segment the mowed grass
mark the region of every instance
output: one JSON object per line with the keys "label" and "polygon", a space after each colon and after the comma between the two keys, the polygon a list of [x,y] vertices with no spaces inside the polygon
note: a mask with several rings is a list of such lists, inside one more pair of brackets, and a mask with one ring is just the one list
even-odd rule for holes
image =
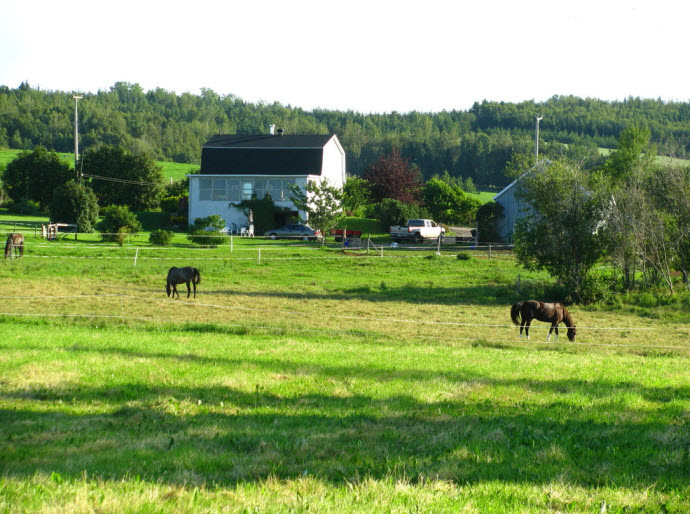
{"label": "mowed grass", "polygon": [[[579,328],[578,343],[544,343],[545,327],[534,327],[532,341],[519,340],[508,318],[509,305],[522,296],[557,294],[545,275],[522,271],[509,256],[491,259],[476,253],[469,261],[408,252],[356,255],[310,245],[265,245],[242,239],[232,249],[146,248],[134,267],[135,248],[66,242],[44,247],[30,237],[25,258],[0,264],[0,348],[0,509],[11,511],[270,511],[367,512],[420,510],[438,512],[650,511],[688,512],[690,499],[690,388],[688,384],[688,306],[682,299],[668,306],[570,307]],[[203,275],[195,298],[167,299],[163,280],[170,265],[195,265]]]}

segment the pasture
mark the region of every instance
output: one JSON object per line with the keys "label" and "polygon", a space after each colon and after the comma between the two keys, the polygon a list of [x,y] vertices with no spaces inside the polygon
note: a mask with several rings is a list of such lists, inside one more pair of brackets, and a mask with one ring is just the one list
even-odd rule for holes
{"label": "pasture", "polygon": [[[578,326],[577,342],[545,343],[547,324],[533,323],[531,341],[520,340],[509,316],[511,303],[529,297],[556,299],[558,292],[546,275],[520,270],[510,254],[470,253],[470,259],[458,260],[452,247],[435,256],[435,247],[347,253],[336,247],[235,238],[232,248],[157,248],[136,240],[122,247],[80,239],[50,243],[28,236],[25,257],[0,264],[0,469],[0,511],[242,511],[378,512],[382,511],[485,512],[600,512],[645,511],[686,512],[690,509],[690,388],[687,381],[690,352],[687,297],[620,298],[616,305],[568,306]],[[202,272],[196,298],[167,299],[164,282],[169,267],[190,265]]]}

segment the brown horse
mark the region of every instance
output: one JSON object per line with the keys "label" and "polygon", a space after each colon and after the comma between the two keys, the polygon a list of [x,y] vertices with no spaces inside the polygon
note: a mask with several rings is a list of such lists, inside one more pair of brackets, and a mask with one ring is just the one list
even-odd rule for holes
{"label": "brown horse", "polygon": [[23,256],[24,235],[17,233],[10,233],[7,239],[5,250],[5,258],[13,258],[12,254],[14,249],[14,258],[16,258],[19,252],[19,257]]}
{"label": "brown horse", "polygon": [[556,342],[558,339],[558,324],[562,322],[566,322],[567,332],[567,336],[570,341],[575,341],[577,331],[572,318],[570,314],[561,303],[545,303],[534,300],[520,301],[511,307],[511,318],[514,324],[520,326],[520,338],[524,327],[527,338],[529,340],[529,329],[533,319],[540,321],[551,323],[547,340],[549,342],[552,332],[555,328],[556,338]]}
{"label": "brown horse", "polygon": [[191,267],[185,267],[181,268],[173,267],[169,270],[167,277],[166,288],[167,296],[170,298],[171,292],[174,299],[176,293],[179,299],[179,293],[175,285],[179,284],[186,283],[188,294],[187,299],[190,295],[190,281],[192,285],[194,293],[194,299],[196,296],[196,285],[200,283],[201,278],[198,269]]}

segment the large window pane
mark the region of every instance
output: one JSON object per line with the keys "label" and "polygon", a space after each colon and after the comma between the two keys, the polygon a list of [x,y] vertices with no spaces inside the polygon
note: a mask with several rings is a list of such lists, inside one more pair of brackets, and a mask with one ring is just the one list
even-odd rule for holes
{"label": "large window pane", "polygon": [[210,178],[200,178],[199,181],[199,188],[202,189],[212,189],[212,179]]}
{"label": "large window pane", "polygon": [[241,184],[239,179],[228,179],[228,190],[229,188],[228,200],[232,202],[237,202],[241,201]]}
{"label": "large window pane", "polygon": [[250,200],[253,192],[253,181],[249,180],[245,181],[242,181],[242,199],[245,200]]}

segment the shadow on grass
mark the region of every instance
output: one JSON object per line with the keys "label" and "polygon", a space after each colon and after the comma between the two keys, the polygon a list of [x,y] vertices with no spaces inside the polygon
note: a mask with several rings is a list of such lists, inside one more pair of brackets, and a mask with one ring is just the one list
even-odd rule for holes
{"label": "shadow on grass", "polygon": [[[488,481],[539,484],[562,482],[585,487],[605,486],[688,490],[690,438],[686,424],[690,387],[649,388],[633,382],[488,378],[461,370],[440,373],[422,369],[371,369],[363,365],[345,366],[308,364],[272,358],[256,359],[211,358],[192,354],[175,355],[102,348],[93,351],[131,359],[193,361],[217,377],[230,376],[240,365],[260,369],[256,381],[270,383],[312,375],[333,392],[277,393],[258,383],[253,391],[229,386],[164,385],[154,381],[126,381],[107,385],[12,389],[3,384],[0,397],[9,408],[0,409],[0,461],[4,475],[21,478],[41,472],[79,479],[84,474],[117,480],[133,476],[162,483],[219,486],[274,477],[288,479],[311,475],[341,486],[368,477],[418,480],[430,477],[466,484]],[[412,395],[372,396],[357,388],[358,379],[409,381],[441,379],[448,381],[446,392],[457,396],[425,402]],[[484,396],[461,393],[472,386],[496,391],[512,387],[547,394],[526,402],[495,402]],[[645,400],[642,406],[637,401],[619,402],[620,395],[635,395]],[[78,346],[67,351],[87,352]]]}
{"label": "shadow on grass", "polygon": [[515,302],[529,298],[537,298],[542,301],[563,301],[562,289],[555,285],[536,283],[516,293],[514,284],[478,285],[459,287],[424,286],[409,284],[398,287],[393,287],[382,284],[367,285],[341,289],[326,293],[304,292],[295,291],[291,292],[250,292],[234,290],[214,290],[214,294],[232,296],[284,298],[297,301],[312,300],[364,300],[374,302],[405,302],[415,304],[469,305],[502,305],[508,308]]}

